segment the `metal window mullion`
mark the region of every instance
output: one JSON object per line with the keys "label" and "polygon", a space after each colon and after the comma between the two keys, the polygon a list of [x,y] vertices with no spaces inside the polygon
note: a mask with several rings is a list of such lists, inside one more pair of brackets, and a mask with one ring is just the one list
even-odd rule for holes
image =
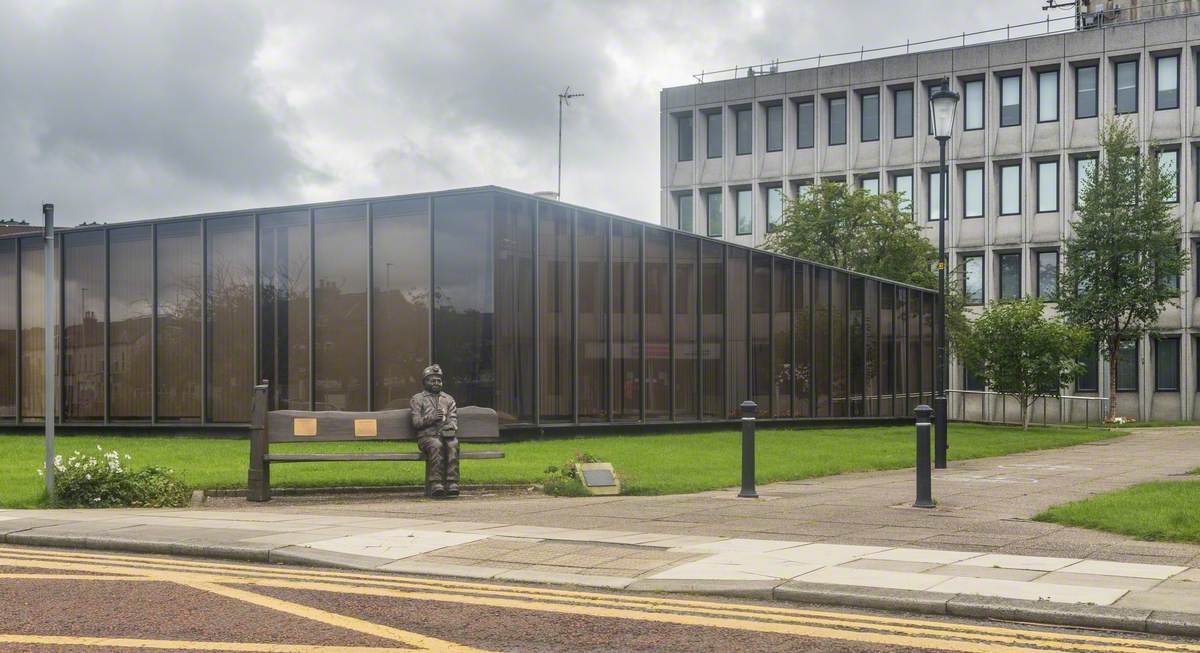
{"label": "metal window mullion", "polygon": [[571,342],[572,360],[571,364],[572,392],[572,423],[579,425],[579,345],[578,324],[579,320],[578,281],[578,270],[579,266],[578,253],[578,213],[573,210],[570,225],[571,237]]}
{"label": "metal window mullion", "polygon": [[104,235],[104,274],[105,284],[103,300],[104,304],[103,353],[104,358],[103,385],[103,423],[107,425],[111,419],[111,381],[110,376],[111,366],[110,343],[111,313],[110,309],[111,301],[111,258],[109,254],[110,248],[110,229],[106,228],[102,231]]}
{"label": "metal window mullion", "polygon": [[[261,262],[260,258],[261,244],[261,239],[259,227],[259,216],[256,212],[251,218],[252,236],[254,245],[253,258],[254,276],[252,282],[253,291],[252,306],[253,316],[252,320],[253,328],[253,357],[252,368],[253,372],[252,387],[259,384],[263,379],[261,339],[263,331],[261,322],[263,317],[261,311]],[[270,395],[268,392],[268,404]]]}
{"label": "metal window mullion", "polygon": [[639,409],[640,421],[645,423],[646,419],[647,380],[646,376],[647,368],[645,351],[646,303],[646,241],[647,229],[643,224],[640,228],[639,261],[640,272],[639,276],[640,294],[639,301],[639,395],[640,405]]}
{"label": "metal window mullion", "polygon": [[533,282],[532,286],[533,298],[532,306],[533,314],[532,324],[533,338],[533,395],[532,399],[534,426],[540,426],[541,422],[540,391],[541,385],[541,369],[540,356],[541,350],[540,329],[541,314],[540,305],[540,288],[541,284],[540,269],[540,231],[542,203],[538,202],[535,207],[533,229]]}
{"label": "metal window mullion", "polygon": [[208,363],[211,350],[208,340],[210,336],[209,322],[208,273],[209,255],[207,233],[208,220],[200,220],[201,271],[201,292],[200,303],[201,309],[200,370],[201,382],[200,386],[201,392],[200,420],[202,424],[210,422],[209,397],[209,378]]}
{"label": "metal window mullion", "polygon": [[374,411],[374,370],[373,361],[374,339],[374,324],[373,320],[374,304],[374,229],[373,203],[366,203],[367,213],[366,235],[367,239],[366,284],[366,340],[365,344],[366,356],[366,385],[367,389],[366,406],[368,411]]}
{"label": "metal window mullion", "polygon": [[315,358],[315,353],[317,341],[316,326],[316,269],[315,246],[315,211],[311,207],[308,211],[308,232],[309,276],[308,329],[308,368],[309,410],[315,410],[316,373]]}
{"label": "metal window mullion", "polygon": [[[57,258],[55,271],[57,275],[57,315],[54,321],[58,332],[51,334],[58,351],[57,361],[58,366],[57,370],[51,370],[51,374],[57,373],[57,391],[53,402],[57,409],[56,415],[60,424],[66,422],[66,377],[65,370],[66,346],[65,331],[66,327],[65,318],[66,299],[65,294],[65,250],[66,238],[58,231],[56,241],[58,246],[54,248],[53,256]],[[47,405],[50,399],[46,397],[43,402],[43,419],[46,420]],[[50,330],[50,324],[44,327]]]}

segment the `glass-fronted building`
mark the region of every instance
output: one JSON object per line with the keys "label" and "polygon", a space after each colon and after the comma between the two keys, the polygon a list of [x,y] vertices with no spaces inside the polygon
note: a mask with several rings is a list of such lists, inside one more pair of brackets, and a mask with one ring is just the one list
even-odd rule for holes
{"label": "glass-fronted building", "polygon": [[[742,400],[754,399],[762,417],[780,419],[875,418],[910,415],[917,404],[931,401],[935,293],[508,190],[486,188],[79,227],[63,231],[58,242],[61,413],[64,424],[238,427],[247,423],[254,380],[270,380],[273,407],[324,410],[379,410],[407,406],[423,367],[433,360],[446,370],[446,388],[461,404],[494,407],[506,429],[646,422],[692,423],[735,419]],[[0,425],[39,423],[43,420],[43,240],[39,233],[0,237]]]}

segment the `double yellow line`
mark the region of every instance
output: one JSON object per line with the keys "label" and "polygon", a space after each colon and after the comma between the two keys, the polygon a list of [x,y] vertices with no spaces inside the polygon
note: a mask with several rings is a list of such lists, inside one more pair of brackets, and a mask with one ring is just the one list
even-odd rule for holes
{"label": "double yellow line", "polygon": [[[1026,651],[1148,653],[1200,653],[1199,645],[903,618],[788,608],[774,606],[640,596],[344,572],[60,551],[47,551],[0,547],[0,567],[28,568],[37,572],[0,574],[0,583],[14,578],[86,580],[91,579],[170,582],[387,639],[418,649],[472,651],[478,650],[251,592],[245,586],[431,601],[498,608],[723,629],[966,652],[1011,652]],[[277,649],[232,648],[249,651]]]}

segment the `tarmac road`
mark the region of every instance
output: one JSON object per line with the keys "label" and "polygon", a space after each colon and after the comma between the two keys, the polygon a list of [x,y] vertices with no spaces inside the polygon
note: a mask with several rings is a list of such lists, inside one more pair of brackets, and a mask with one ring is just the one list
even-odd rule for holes
{"label": "tarmac road", "polygon": [[1200,644],[1117,633],[1028,628],[1013,624],[985,624],[751,602],[597,592],[289,567],[212,562],[189,559],[0,546],[0,651],[38,652],[164,650],[169,651],[374,653],[421,650],[470,652],[655,651],[770,653],[789,651],[854,652],[941,651],[1200,652]]}

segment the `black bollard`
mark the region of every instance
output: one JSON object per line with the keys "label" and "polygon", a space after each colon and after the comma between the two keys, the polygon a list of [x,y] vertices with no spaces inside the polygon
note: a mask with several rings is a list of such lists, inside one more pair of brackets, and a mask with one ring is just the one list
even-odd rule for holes
{"label": "black bollard", "polygon": [[742,478],[741,489],[737,497],[746,498],[758,498],[755,485],[755,427],[757,403],[747,400],[740,405],[742,416]]}
{"label": "black bollard", "polygon": [[916,500],[913,507],[924,508],[933,508],[935,504],[932,498],[931,481],[931,465],[930,444],[931,418],[934,412],[928,405],[920,405],[915,409],[916,417]]}

